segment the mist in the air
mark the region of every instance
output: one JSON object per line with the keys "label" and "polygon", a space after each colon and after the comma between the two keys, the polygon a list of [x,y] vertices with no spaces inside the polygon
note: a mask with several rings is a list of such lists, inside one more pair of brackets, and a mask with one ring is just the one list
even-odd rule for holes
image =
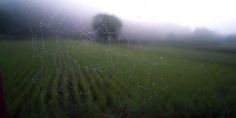
{"label": "mist in the air", "polygon": [[[16,35],[39,35],[47,36],[52,35],[72,37],[77,37],[82,35],[86,35],[90,37],[90,38],[94,38],[93,30],[91,25],[94,17],[98,14],[102,13],[109,14],[116,16],[122,21],[123,26],[119,37],[126,40],[132,40],[136,39],[141,40],[157,40],[180,39],[194,39],[199,38],[195,36],[197,36],[214,39],[218,39],[223,38],[234,35],[236,31],[235,27],[236,23],[233,20],[234,16],[230,19],[225,21],[221,21],[217,24],[207,24],[204,22],[204,18],[204,17],[195,18],[195,21],[189,22],[186,20],[186,23],[181,23],[179,19],[185,19],[185,18],[176,18],[167,17],[160,17],[161,15],[164,16],[172,15],[173,10],[171,11],[172,8],[171,3],[167,6],[170,11],[155,11],[155,9],[150,8],[149,12],[146,7],[142,8],[135,8],[137,12],[133,13],[132,6],[139,7],[133,2],[123,2],[115,3],[118,5],[123,5],[125,8],[115,9],[115,8],[110,10],[106,8],[110,8],[109,3],[102,3],[105,2],[101,0],[100,7],[95,6],[98,1],[83,2],[85,1],[78,2],[71,0],[67,1],[57,0],[42,1],[36,0],[37,1],[25,0],[13,0],[7,1],[5,0],[0,2],[0,10],[1,14],[0,18],[1,28],[1,34]],[[146,16],[154,16],[152,17],[145,17],[145,13],[150,13]],[[148,1],[144,4],[151,4],[152,1]],[[192,13],[187,13],[186,18],[187,19],[191,20],[187,15]],[[212,19],[212,23],[214,20],[218,22],[219,19]],[[205,17],[205,18],[206,19],[210,19],[211,16]],[[158,21],[158,12],[159,14],[160,19]],[[201,11],[201,8],[195,10]],[[132,12],[127,14],[124,12]],[[133,16],[128,14],[135,14]],[[179,17],[184,16],[180,14]],[[196,16],[202,16],[197,14],[196,14]],[[223,18],[226,15],[222,15]],[[168,20],[162,20],[165,18]],[[209,20],[205,20],[206,21],[211,21]],[[94,3],[95,5],[91,4]]]}
{"label": "mist in the air", "polygon": [[236,118],[236,10],[234,0],[0,0],[0,118],[98,118],[187,118],[191,117],[202,118],[209,117]]}

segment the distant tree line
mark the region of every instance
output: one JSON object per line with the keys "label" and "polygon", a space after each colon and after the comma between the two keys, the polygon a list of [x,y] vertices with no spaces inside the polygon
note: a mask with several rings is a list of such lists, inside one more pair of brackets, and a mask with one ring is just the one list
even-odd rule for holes
{"label": "distant tree line", "polygon": [[27,18],[26,18],[24,13],[20,10],[14,11],[0,10],[0,34],[11,35],[29,35],[30,33],[30,29],[28,27],[27,22]]}
{"label": "distant tree line", "polygon": [[0,8],[0,35],[23,36],[33,36],[38,37],[45,36],[49,36],[78,37],[86,37],[83,32],[79,32],[80,27],[77,26],[79,25],[75,25],[75,22],[67,21],[70,20],[74,20],[73,18],[69,19],[69,17],[68,19],[65,13],[64,13],[53,15],[53,11],[44,12],[43,10],[39,9],[36,8],[31,10],[29,9],[27,10],[23,7],[17,6],[17,7],[13,9],[9,8],[1,9],[1,5]]}
{"label": "distant tree line", "polygon": [[9,4],[4,5],[0,3],[0,35],[19,36],[36,37],[36,38],[56,36],[57,37],[68,37],[82,39],[91,39],[91,37],[104,42],[117,40],[118,36],[120,33],[122,25],[121,21],[116,17],[112,15],[100,14],[94,17],[94,19],[89,19],[93,22],[88,22],[84,17],[78,18],[70,14],[65,11],[57,12],[52,9],[47,9],[42,6],[28,5],[32,7],[27,7],[27,5],[18,3],[16,4]]}

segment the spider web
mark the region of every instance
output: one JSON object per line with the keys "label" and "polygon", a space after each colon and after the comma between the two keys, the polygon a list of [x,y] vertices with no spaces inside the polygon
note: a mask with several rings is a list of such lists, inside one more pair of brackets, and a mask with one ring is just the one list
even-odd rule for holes
{"label": "spider web", "polygon": [[[78,23],[80,27],[75,27],[72,29],[66,29],[63,23],[68,22],[66,17],[61,19],[61,23],[58,28],[54,30],[55,35],[50,39],[42,33],[45,28],[49,28],[53,25],[55,20],[57,20],[57,16],[60,12],[60,6],[58,9],[54,11],[49,20],[41,19],[39,23],[40,35],[35,35],[30,17],[27,22],[32,35],[31,40],[33,53],[32,58],[40,59],[39,67],[37,71],[31,79],[35,86],[37,92],[38,90],[38,97],[41,97],[45,99],[41,105],[40,114],[50,113],[54,117],[68,117],[67,110],[75,112],[80,111],[81,109],[91,108],[96,109],[96,112],[106,117],[128,117],[130,111],[124,106],[128,106],[131,103],[135,103],[132,94],[124,99],[124,95],[129,95],[131,90],[138,88],[146,91],[150,91],[149,86],[156,86],[155,82],[151,81],[154,73],[152,69],[146,73],[145,83],[140,83],[134,75],[137,68],[141,67],[135,64],[142,63],[156,67],[161,63],[167,63],[162,55],[156,62],[146,57],[145,50],[148,50],[138,42],[133,46],[128,35],[119,38],[119,40],[125,39],[127,42],[120,45],[124,45],[125,52],[124,53],[114,50],[116,48],[115,44],[109,43],[105,50],[105,58],[107,65],[100,64],[92,65],[86,65],[80,62],[80,57],[78,56],[72,55],[77,48],[76,44],[69,48],[65,47],[66,40],[71,41],[82,41],[84,45],[82,45],[82,53],[89,55],[92,53],[84,49],[89,48],[95,50],[99,50],[95,41],[96,39],[95,35],[100,28],[93,30],[89,29],[83,24]],[[105,84],[110,84],[109,79],[112,79],[117,71],[123,75],[120,79],[124,81],[128,81],[129,85],[122,88],[117,88],[122,90],[122,94],[114,93],[111,98],[105,98],[111,100],[117,107],[99,105],[89,95],[92,94],[97,97],[93,91],[98,91],[94,86],[100,79],[104,79],[105,83],[100,83],[102,87]],[[143,101],[137,105],[136,109],[133,109],[132,112],[139,111],[145,104],[150,103],[153,98],[153,96],[158,93],[154,92],[150,95],[145,97]],[[120,64],[123,58],[128,58],[130,62],[137,62],[129,64],[130,70],[120,70]],[[45,43],[53,39],[56,43],[56,49],[55,53],[49,53],[48,51],[50,47]],[[85,83],[87,83],[87,88],[81,88],[77,86],[72,82],[79,81],[78,84],[82,84],[80,80],[75,79],[81,79],[81,74],[83,74]],[[134,58],[128,54],[134,50],[134,48],[139,51],[139,55]],[[47,56],[52,56],[54,61],[52,61],[55,66],[49,66]],[[57,110],[63,112],[55,112],[55,114],[51,107],[57,107]],[[25,10],[28,12],[33,8],[31,6],[27,6]],[[48,78],[49,80],[47,89],[44,85]],[[48,72],[44,70],[49,68],[54,69]],[[77,101],[76,96],[79,97],[83,100]],[[79,35],[77,37],[73,36],[75,32]],[[74,30],[73,34],[67,30]],[[110,69],[107,68],[111,68],[110,72],[103,72]],[[104,97],[108,96],[105,90]],[[44,98],[45,94],[50,98]],[[130,26],[128,30],[133,30]],[[77,93],[73,90],[78,89]],[[89,110],[86,112],[89,114]],[[57,79],[60,80],[53,81]]]}

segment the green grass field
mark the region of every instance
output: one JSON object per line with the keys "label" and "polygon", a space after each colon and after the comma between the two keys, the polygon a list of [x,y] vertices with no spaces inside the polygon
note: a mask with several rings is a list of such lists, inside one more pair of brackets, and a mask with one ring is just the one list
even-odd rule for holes
{"label": "green grass field", "polygon": [[61,118],[77,118],[110,117],[114,118],[119,117],[131,117],[135,118],[140,117],[144,118],[155,117],[236,117],[236,54],[232,53],[212,51],[199,50],[184,48],[178,48],[169,46],[133,44],[101,44],[87,41],[65,40],[55,40],[41,41],[37,40],[9,41],[4,40],[0,42],[0,67],[4,76],[4,90],[9,113],[12,117],[31,118],[52,118],[56,117]]}

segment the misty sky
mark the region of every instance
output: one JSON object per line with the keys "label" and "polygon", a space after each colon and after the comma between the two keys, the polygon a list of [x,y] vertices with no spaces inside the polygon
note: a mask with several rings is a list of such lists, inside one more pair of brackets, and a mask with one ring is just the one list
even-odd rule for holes
{"label": "misty sky", "polygon": [[220,33],[227,33],[225,34],[236,32],[236,0],[79,0],[80,2],[75,1],[77,0],[71,0],[71,3],[78,4],[91,7],[92,8],[113,14],[114,14],[124,19],[154,23],[158,23],[162,22],[173,23],[181,25],[190,26],[191,28],[200,27],[206,27]]}
{"label": "misty sky", "polygon": [[[60,6],[70,10],[69,14],[70,13],[77,14],[83,12],[83,15],[89,14],[94,12],[95,13],[107,13],[115,15],[119,17],[120,19],[138,22],[153,23],[153,24],[162,23],[170,23],[184,26],[188,26],[193,29],[197,27],[205,27],[222,34],[229,34],[236,33],[236,0],[38,0],[41,4],[42,3],[46,5],[50,3],[52,8],[53,6],[57,7]],[[37,1],[37,0],[19,0],[20,1],[24,1],[24,3]],[[7,1],[19,1],[17,0],[4,0]]]}

